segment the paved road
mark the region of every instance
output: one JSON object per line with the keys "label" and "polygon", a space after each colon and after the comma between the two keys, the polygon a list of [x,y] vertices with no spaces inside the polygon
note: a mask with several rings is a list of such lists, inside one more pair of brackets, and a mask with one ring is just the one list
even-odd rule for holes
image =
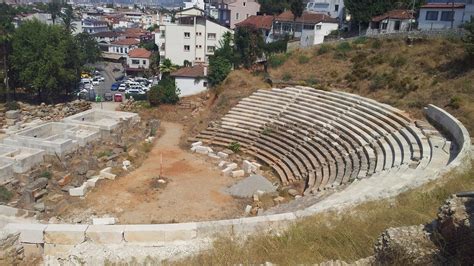
{"label": "paved road", "polygon": [[115,93],[120,93],[116,91],[111,91],[111,85],[116,82],[115,79],[116,78],[122,75],[123,75],[123,71],[119,71],[115,72],[112,70],[116,67],[120,69],[123,69],[121,65],[117,63],[114,63],[102,62],[97,65],[102,69],[101,74],[105,79],[105,81],[101,82],[100,82],[99,86],[94,87],[96,94],[100,95],[103,99],[104,94],[108,92]]}

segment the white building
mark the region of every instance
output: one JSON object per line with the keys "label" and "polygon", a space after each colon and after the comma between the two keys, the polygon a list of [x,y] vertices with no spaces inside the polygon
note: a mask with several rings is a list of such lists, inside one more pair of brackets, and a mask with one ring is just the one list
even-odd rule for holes
{"label": "white building", "polygon": [[419,17],[418,22],[418,28],[421,30],[440,30],[444,29],[457,28],[465,22],[470,21],[470,16],[465,14],[466,5],[461,3],[430,3],[420,7]]}
{"label": "white building", "polygon": [[205,5],[204,0],[189,0],[191,1],[184,2],[184,8],[186,9],[194,7],[196,7],[202,10],[206,9],[205,8]]}
{"label": "white building", "polygon": [[175,78],[176,84],[180,91],[180,97],[189,96],[197,94],[207,90],[208,85],[207,76],[207,67],[202,65],[196,65],[191,67],[184,67],[179,69],[170,75]]}
{"label": "white building", "polygon": [[312,0],[308,2],[306,6],[306,10],[310,12],[321,13],[328,15],[334,18],[343,18],[344,12],[344,0]]}
{"label": "white building", "polygon": [[218,48],[220,40],[227,31],[233,33],[231,30],[205,18],[200,16],[192,16],[188,17],[182,17],[176,20],[176,23],[170,23],[161,25],[158,33],[155,33],[155,42],[159,48],[161,57],[170,59],[173,64],[184,65],[185,60],[193,63],[207,63],[209,56],[214,54],[215,49]]}
{"label": "white building", "polygon": [[110,43],[108,51],[110,53],[126,56],[129,52],[129,51],[134,49],[138,47],[139,41],[135,39],[121,39]]}
{"label": "white building", "polygon": [[81,25],[83,32],[90,33],[88,34],[93,34],[95,33],[109,31],[108,25],[107,22],[98,20],[90,19],[83,19]]}
{"label": "white building", "polygon": [[147,29],[155,25],[158,25],[157,16],[157,14],[146,14],[142,16],[142,22],[141,20],[142,27],[143,29]]}
{"label": "white building", "polygon": [[337,22],[318,22],[318,23],[314,25],[314,27],[303,28],[302,33],[300,39],[300,46],[302,47],[306,47],[323,43],[324,41],[325,36],[329,35],[332,31],[337,30],[339,26]]}
{"label": "white building", "polygon": [[391,10],[379,16],[373,17],[371,21],[367,30],[367,35],[375,35],[380,34],[391,33],[402,32],[410,30],[410,23],[414,21],[414,13],[410,10]]}
{"label": "white building", "polygon": [[143,72],[148,69],[149,69],[150,65],[150,60],[152,53],[149,51],[143,48],[137,48],[133,49],[128,52],[127,63],[127,67],[126,69],[127,73],[134,73]]}

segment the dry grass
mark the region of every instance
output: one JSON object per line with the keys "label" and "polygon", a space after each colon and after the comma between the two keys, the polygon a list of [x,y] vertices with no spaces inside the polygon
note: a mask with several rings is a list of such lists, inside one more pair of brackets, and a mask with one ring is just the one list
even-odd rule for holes
{"label": "dry grass", "polygon": [[[409,47],[402,39],[398,40],[386,40],[381,42],[381,48],[374,45],[375,40],[369,40],[365,43],[356,44],[352,43],[349,49],[335,45],[324,45],[324,53],[320,54],[319,48],[295,51],[286,56],[285,62],[280,66],[270,69],[270,75],[274,78],[280,80],[290,76],[294,82],[307,84],[311,86],[317,84],[355,93],[365,96],[390,104],[407,111],[415,118],[423,118],[422,108],[428,104],[432,103],[446,109],[464,123],[470,132],[474,132],[474,63],[466,59],[462,42],[458,40],[446,39],[422,40]],[[309,62],[301,64],[300,56],[310,57]]]}
{"label": "dry grass", "polygon": [[358,259],[367,257],[373,254],[373,245],[382,232],[389,227],[394,227],[423,224],[428,223],[435,219],[440,205],[451,195],[459,191],[474,190],[474,166],[468,173],[445,178],[416,189],[403,193],[392,199],[365,203],[353,208],[350,212],[338,213],[331,212],[317,215],[298,222],[285,233],[279,236],[261,234],[252,236],[248,241],[238,241],[234,239],[222,238],[216,240],[212,249],[196,256],[177,262],[176,265],[209,265],[260,264],[267,261],[281,265],[310,264],[336,259],[352,262]]}

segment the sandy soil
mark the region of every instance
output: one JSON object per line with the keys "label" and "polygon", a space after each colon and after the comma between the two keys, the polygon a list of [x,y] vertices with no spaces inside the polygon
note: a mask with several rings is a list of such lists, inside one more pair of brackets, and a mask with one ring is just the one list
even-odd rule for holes
{"label": "sandy soil", "polygon": [[[219,219],[235,217],[243,214],[244,202],[221,192],[224,188],[234,183],[231,177],[222,177],[215,163],[209,161],[207,157],[190,153],[179,148],[178,144],[183,131],[183,125],[169,122],[161,122],[165,132],[156,142],[149,156],[139,168],[127,175],[119,178],[114,181],[103,181],[87,195],[85,199],[68,208],[61,216],[67,218],[88,214],[100,216],[106,214],[117,217],[122,224],[139,223],[161,223]],[[160,157],[161,153],[163,158],[163,175],[169,181],[165,186],[157,188],[153,179],[159,176],[160,168]]]}

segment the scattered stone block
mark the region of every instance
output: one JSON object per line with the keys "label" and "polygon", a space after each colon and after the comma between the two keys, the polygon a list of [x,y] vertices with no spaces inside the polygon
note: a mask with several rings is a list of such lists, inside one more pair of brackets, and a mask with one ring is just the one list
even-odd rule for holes
{"label": "scattered stone block", "polygon": [[109,217],[105,218],[93,218],[92,221],[93,225],[114,225],[116,223],[116,219],[113,217]]}
{"label": "scattered stone block", "polygon": [[111,173],[112,169],[111,167],[107,167],[100,171],[99,178],[100,179],[104,179],[104,178],[106,179],[115,180],[116,175]]}
{"label": "scattered stone block", "polygon": [[68,173],[64,176],[58,181],[58,185],[62,186],[62,187],[69,184],[72,180],[72,175]]}
{"label": "scattered stone block", "polygon": [[45,243],[51,244],[70,245],[74,245],[79,244],[85,241],[85,233],[89,225],[71,224],[49,224],[44,231],[44,239]]}
{"label": "scattered stone block", "polygon": [[203,142],[201,141],[197,141],[199,142],[195,142],[191,144],[192,147],[201,146],[202,146]]}
{"label": "scattered stone block", "polygon": [[87,182],[85,182],[79,187],[75,188],[71,188],[69,191],[70,196],[81,196],[79,197],[85,196],[86,192],[87,194],[88,187]]}
{"label": "scattered stone block", "polygon": [[289,195],[294,197],[300,194],[296,189],[289,189],[287,192]]}
{"label": "scattered stone block", "polygon": [[122,166],[127,166],[125,167],[131,166],[131,162],[128,160],[124,160],[122,164],[124,165]]}
{"label": "scattered stone block", "polygon": [[227,167],[221,171],[222,175],[226,176],[230,176],[232,172],[233,168],[229,167]]}
{"label": "scattered stone block", "polygon": [[41,203],[37,203],[33,205],[33,209],[36,211],[43,212],[45,211],[45,206],[44,202],[39,202]]}
{"label": "scattered stone block", "polygon": [[100,177],[95,176],[97,177],[94,177],[86,181],[88,187],[95,187],[97,182],[98,182],[99,178]]}
{"label": "scattered stone block", "polygon": [[277,197],[273,199],[274,203],[279,204],[285,201],[285,198],[280,196]]}
{"label": "scattered stone block", "polygon": [[227,153],[223,152],[218,152],[217,155],[218,156],[222,159],[227,159],[229,155]]}
{"label": "scattered stone block", "polygon": [[235,163],[231,163],[226,166],[230,168],[233,170],[237,168],[239,166]]}
{"label": "scattered stone block", "polygon": [[209,157],[213,159],[220,159],[220,157],[215,154],[216,153],[211,152],[209,154],[208,152],[208,157]]}
{"label": "scattered stone block", "polygon": [[252,210],[252,206],[250,205],[246,205],[245,209],[245,213],[246,215],[250,214],[251,210]]}
{"label": "scattered stone block", "polygon": [[239,177],[243,177],[245,174],[244,170],[235,170],[237,171],[232,171],[232,177],[236,178]]}
{"label": "scattered stone block", "polygon": [[20,111],[18,110],[10,110],[5,113],[5,117],[8,119],[14,119],[14,120],[18,119],[20,115]]}
{"label": "scattered stone block", "polygon": [[225,161],[220,161],[218,165],[218,167],[222,169],[223,168],[226,166],[227,162]]}
{"label": "scattered stone block", "polygon": [[10,223],[5,226],[4,230],[11,233],[19,232],[20,234],[20,239],[19,237],[20,242],[25,243],[36,243],[40,244],[44,243],[43,233],[47,226],[46,224],[35,224],[27,223],[29,224]]}
{"label": "scattered stone block", "polygon": [[208,148],[210,147],[200,146],[197,146],[192,148],[195,148],[195,152],[200,154],[204,154],[206,155],[210,152],[212,152],[212,149]]}

